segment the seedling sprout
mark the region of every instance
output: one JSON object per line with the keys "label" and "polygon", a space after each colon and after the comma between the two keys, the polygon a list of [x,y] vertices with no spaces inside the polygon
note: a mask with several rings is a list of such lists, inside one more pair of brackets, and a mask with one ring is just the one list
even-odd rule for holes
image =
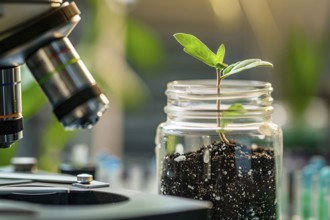
{"label": "seedling sprout", "polygon": [[[229,65],[223,62],[225,54],[225,48],[224,43],[220,45],[216,53],[212,52],[207,46],[196,37],[194,35],[182,33],[177,33],[173,35],[177,41],[184,47],[184,52],[212,67],[215,68],[217,78],[216,82],[217,94],[220,95],[221,88],[221,84],[222,80],[237,73],[241,72],[245,70],[257,67],[273,67],[273,64],[267,61],[264,61],[260,59],[248,59],[237,62]],[[218,130],[220,139],[228,145],[231,145],[230,141],[225,137],[224,130],[225,124],[221,122],[220,117],[220,110],[221,102],[218,98],[216,103],[218,112],[217,122],[217,126],[222,129]],[[241,115],[244,111],[243,105],[236,103],[229,107],[230,111]]]}

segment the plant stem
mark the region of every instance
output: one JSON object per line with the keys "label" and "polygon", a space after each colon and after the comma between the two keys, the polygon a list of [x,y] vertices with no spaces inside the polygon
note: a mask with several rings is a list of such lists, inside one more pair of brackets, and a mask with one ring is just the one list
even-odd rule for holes
{"label": "plant stem", "polygon": [[[222,75],[222,70],[216,68],[217,82],[217,86],[216,84],[217,89],[218,99],[216,100],[217,110],[217,127],[221,128],[221,103],[220,94]],[[226,144],[230,146],[232,145],[228,139],[226,137],[224,132],[219,131],[219,136],[220,140],[221,140]]]}

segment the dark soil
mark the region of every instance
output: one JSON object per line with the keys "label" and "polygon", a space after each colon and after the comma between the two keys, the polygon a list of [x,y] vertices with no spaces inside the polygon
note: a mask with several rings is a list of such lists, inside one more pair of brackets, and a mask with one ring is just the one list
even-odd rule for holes
{"label": "dark soil", "polygon": [[181,154],[177,153],[166,156],[163,161],[163,168],[161,176],[160,190],[162,194],[169,195],[173,195],[202,200],[207,200],[213,202],[212,219],[221,220],[219,219],[238,220],[242,219],[267,220],[277,219],[276,181],[275,176],[276,171],[275,164],[274,151],[270,149],[262,147],[249,147],[236,144],[230,147],[222,142],[217,142],[210,145],[201,147],[198,151]]}

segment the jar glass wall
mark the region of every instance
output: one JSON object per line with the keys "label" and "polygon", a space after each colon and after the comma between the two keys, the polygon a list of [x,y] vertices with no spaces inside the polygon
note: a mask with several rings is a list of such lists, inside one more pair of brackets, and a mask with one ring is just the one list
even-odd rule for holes
{"label": "jar glass wall", "polygon": [[222,82],[220,94],[218,94],[215,80],[191,80],[189,81],[176,81],[169,83],[166,91],[167,103],[165,110],[167,117],[166,122],[160,124],[157,129],[156,142],[156,148],[158,184],[159,193],[166,195],[173,195],[202,200],[212,201],[214,208],[210,211],[211,219],[280,219],[279,189],[282,155],[282,133],[280,128],[272,122],[271,115],[273,110],[271,93],[272,89],[271,84],[263,82],[251,81],[227,80]]}

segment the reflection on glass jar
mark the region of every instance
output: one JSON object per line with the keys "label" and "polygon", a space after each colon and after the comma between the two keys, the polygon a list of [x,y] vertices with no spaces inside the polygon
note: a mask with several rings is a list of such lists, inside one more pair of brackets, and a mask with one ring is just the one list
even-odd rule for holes
{"label": "reflection on glass jar", "polygon": [[[212,219],[280,219],[279,189],[282,155],[282,133],[280,128],[272,122],[271,116],[273,111],[271,94],[272,90],[271,84],[263,82],[252,81],[226,80],[222,83],[220,96],[217,92],[216,83],[211,80],[191,80],[189,81],[176,81],[169,83],[166,91],[167,103],[165,110],[167,117],[166,122],[160,124],[157,129],[156,142],[156,151],[158,170],[158,189],[161,194],[179,196],[201,200],[207,200],[212,202],[214,206],[210,213]],[[241,108],[233,108],[238,103]]]}

